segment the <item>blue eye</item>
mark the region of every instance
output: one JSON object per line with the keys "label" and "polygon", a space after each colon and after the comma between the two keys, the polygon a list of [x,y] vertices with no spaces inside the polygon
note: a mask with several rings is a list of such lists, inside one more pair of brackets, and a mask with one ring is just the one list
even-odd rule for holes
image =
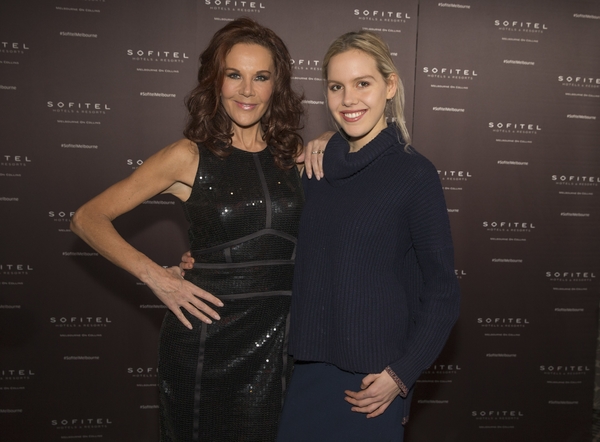
{"label": "blue eye", "polygon": [[269,79],[269,77],[264,75],[260,75],[256,77],[256,81],[257,80],[262,82],[270,80]]}

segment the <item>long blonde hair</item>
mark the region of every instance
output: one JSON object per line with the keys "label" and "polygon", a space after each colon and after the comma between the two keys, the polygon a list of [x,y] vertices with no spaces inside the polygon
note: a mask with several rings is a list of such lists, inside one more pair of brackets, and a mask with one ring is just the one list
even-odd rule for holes
{"label": "long blonde hair", "polygon": [[330,61],[332,57],[339,54],[354,49],[359,50],[370,56],[375,60],[377,69],[386,81],[388,81],[393,73],[397,78],[397,86],[395,95],[386,106],[386,117],[391,117],[400,131],[407,151],[411,141],[404,115],[404,103],[405,99],[404,88],[397,69],[392,61],[388,45],[376,34],[372,32],[362,30],[357,32],[349,32],[337,38],[330,46],[325,55],[322,67],[322,74],[325,81],[328,80],[327,72]]}

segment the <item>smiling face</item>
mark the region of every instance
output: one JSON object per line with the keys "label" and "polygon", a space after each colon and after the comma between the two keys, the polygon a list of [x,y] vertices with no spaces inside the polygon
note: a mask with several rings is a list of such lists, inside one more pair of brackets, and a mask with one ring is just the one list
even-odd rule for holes
{"label": "smiling face", "polygon": [[256,127],[260,130],[260,120],[267,110],[269,106],[273,90],[275,69],[270,51],[261,45],[240,43],[233,46],[225,59],[225,75],[221,91],[221,102],[226,112],[231,119],[234,127],[234,133],[238,129],[244,129]]}
{"label": "smiling face", "polygon": [[396,91],[396,78],[393,74],[386,80],[378,70],[374,59],[361,50],[351,49],[331,57],[327,70],[327,96],[329,109],[334,119],[348,136],[352,152],[356,152],[378,135],[379,132],[387,127],[385,116],[386,100],[393,98]]}

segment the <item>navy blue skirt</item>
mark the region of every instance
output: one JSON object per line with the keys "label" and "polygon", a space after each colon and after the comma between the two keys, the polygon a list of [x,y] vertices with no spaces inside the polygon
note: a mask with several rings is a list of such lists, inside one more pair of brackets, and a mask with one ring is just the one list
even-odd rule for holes
{"label": "navy blue skirt", "polygon": [[314,362],[296,362],[291,381],[287,391],[279,427],[277,442],[300,442],[315,441],[334,442],[338,441],[349,442],[355,441],[384,442],[402,442],[404,431],[402,423],[404,403],[402,397],[397,397],[390,405],[383,414],[373,418],[367,419],[365,414],[351,411],[352,405],[345,401],[345,390],[360,391],[361,381],[367,374],[346,372],[330,364]]}

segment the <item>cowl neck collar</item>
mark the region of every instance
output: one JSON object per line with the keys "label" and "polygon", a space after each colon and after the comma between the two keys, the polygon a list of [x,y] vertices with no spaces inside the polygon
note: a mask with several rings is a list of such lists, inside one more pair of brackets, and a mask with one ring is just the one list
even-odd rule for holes
{"label": "cowl neck collar", "polygon": [[368,167],[402,139],[399,132],[394,124],[389,124],[387,128],[383,130],[372,140],[357,152],[350,154],[350,147],[348,141],[338,132],[330,139],[325,150],[323,161],[323,167],[327,181],[334,186],[339,186],[349,181],[355,177]]}

